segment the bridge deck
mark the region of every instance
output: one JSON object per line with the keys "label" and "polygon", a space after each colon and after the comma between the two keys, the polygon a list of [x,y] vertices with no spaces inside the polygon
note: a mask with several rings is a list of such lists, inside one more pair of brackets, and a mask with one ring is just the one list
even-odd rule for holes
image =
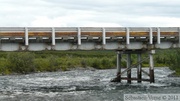
{"label": "bridge deck", "polygon": [[50,27],[0,27],[0,50],[4,51],[25,50],[46,50],[44,49],[51,50],[77,50],[75,49],[84,50],[93,50],[91,49],[100,50],[124,50],[128,49],[132,50],[141,49],[154,49],[158,48],[162,49],[173,48],[179,48],[180,46],[180,28],[178,27],[149,27],[151,28],[145,27],[131,27],[127,28],[123,27],[105,27],[103,28],[97,27],[53,27],[55,28]]}

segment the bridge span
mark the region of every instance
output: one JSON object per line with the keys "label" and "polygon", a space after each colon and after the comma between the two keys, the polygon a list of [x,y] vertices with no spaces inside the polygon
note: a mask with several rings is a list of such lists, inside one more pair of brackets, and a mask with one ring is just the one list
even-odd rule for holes
{"label": "bridge span", "polygon": [[[163,49],[176,48],[180,48],[180,27],[101,27],[45,27],[0,27],[0,51],[31,51],[54,50],[58,50],[56,51],[63,50],[117,50],[117,76],[111,82],[121,82],[121,80],[127,80],[128,83],[131,83],[132,80],[136,80],[138,82],[147,81],[154,82],[154,71],[153,54],[155,54],[155,49]],[[123,71],[121,71],[121,55],[127,54],[127,63],[126,67],[128,67]],[[149,73],[143,70],[141,64],[149,58]],[[137,64],[131,64],[131,54],[137,54]],[[137,78],[131,78],[131,68],[137,68]],[[149,52],[149,56],[148,57],[143,60],[141,54]],[[148,75],[150,79],[143,79],[142,74]],[[127,77],[122,77],[123,73],[127,73]]]}
{"label": "bridge span", "polygon": [[179,48],[180,46],[180,28],[178,27],[149,27],[151,28],[145,27],[131,27],[127,28],[123,27],[106,27],[102,28],[98,27],[47,27],[0,27],[0,51],[18,51],[27,50],[31,51],[52,50],[126,50],[149,49],[160,49],[175,48]]}

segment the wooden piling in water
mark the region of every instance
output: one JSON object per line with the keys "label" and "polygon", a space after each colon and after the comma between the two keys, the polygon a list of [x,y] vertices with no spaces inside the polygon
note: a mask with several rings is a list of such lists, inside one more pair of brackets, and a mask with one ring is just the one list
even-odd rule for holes
{"label": "wooden piling in water", "polygon": [[[136,80],[139,84],[140,83],[143,81],[150,81],[148,82],[153,83],[155,82],[154,75],[154,67],[153,54],[155,54],[155,50],[144,50],[146,51],[142,50],[131,51],[133,50],[129,51],[117,51],[117,77],[110,81],[115,82],[121,82],[121,80],[127,80],[127,83],[131,83],[132,80]],[[126,64],[127,62],[127,68],[123,71],[121,71],[122,55],[122,54],[126,54],[127,55],[127,59]],[[142,62],[143,62],[147,59],[149,59],[149,73],[143,70],[142,67]],[[137,63],[135,64],[130,64],[132,63],[131,58],[131,54],[137,54]],[[131,77],[131,69],[133,68],[137,68],[137,77]],[[147,53],[145,52],[149,51],[149,57],[148,57],[144,59],[142,59],[142,53]],[[146,79],[142,78],[142,73],[143,73],[149,76],[149,79]],[[127,77],[122,77],[122,74],[126,73],[127,71]]]}
{"label": "wooden piling in water", "polygon": [[121,82],[121,74],[120,76],[121,70],[121,55],[119,51],[117,51],[117,82]]}
{"label": "wooden piling in water", "polygon": [[155,54],[155,50],[151,50],[149,54],[149,56],[150,60],[149,58],[150,62],[149,60],[150,69],[149,67],[150,79],[150,83],[154,83],[155,82],[154,77],[154,65],[153,54]]}
{"label": "wooden piling in water", "polygon": [[[142,70],[141,66],[142,68],[141,64],[141,62],[137,67],[137,75],[138,81],[136,82],[141,83],[142,75],[142,73],[141,68]],[[139,63],[141,60],[141,53],[140,53],[138,54],[137,55],[138,59],[137,60]]]}
{"label": "wooden piling in water", "polygon": [[[127,68],[130,68],[131,65],[131,54],[129,54],[131,53],[127,54]],[[127,78],[128,78],[127,82],[130,83],[131,83],[131,69],[129,69],[127,72]]]}

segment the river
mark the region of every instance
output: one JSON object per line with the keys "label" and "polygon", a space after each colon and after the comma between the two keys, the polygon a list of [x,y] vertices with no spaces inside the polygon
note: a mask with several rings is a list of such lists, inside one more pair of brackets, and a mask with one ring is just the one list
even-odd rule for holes
{"label": "river", "polygon": [[[155,83],[150,84],[149,82],[136,83],[134,80],[131,84],[127,84],[126,81],[122,81],[122,83],[113,83],[108,81],[115,77],[116,69],[100,70],[78,70],[62,72],[37,73],[25,75],[18,75],[0,76],[0,101],[123,101],[124,94],[147,94],[151,93],[154,94],[161,93],[159,94],[173,93],[180,94],[180,78],[176,77],[169,77],[167,76],[173,72],[169,68],[165,67],[161,68],[155,68]],[[132,76],[136,76],[136,72],[132,72]],[[145,68],[146,72],[149,68]],[[148,76],[143,76],[146,78]]]}

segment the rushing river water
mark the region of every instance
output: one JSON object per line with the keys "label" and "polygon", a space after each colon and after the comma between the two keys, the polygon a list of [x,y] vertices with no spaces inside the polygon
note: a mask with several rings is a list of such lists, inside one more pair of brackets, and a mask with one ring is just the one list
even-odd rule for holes
{"label": "rushing river water", "polygon": [[[173,72],[166,67],[162,68],[156,68],[155,71],[155,79],[156,83],[152,84],[148,82],[144,82],[139,84],[134,81],[133,80],[132,84],[127,84],[125,80],[121,83],[113,83],[109,82],[111,79],[115,77],[116,70],[115,69],[105,70],[97,70],[93,71],[89,70],[78,70],[62,72],[40,73],[31,74],[25,75],[0,76],[0,101],[123,101],[123,95],[126,94],[132,93],[133,94],[138,93],[136,94],[149,93],[159,93],[163,94],[168,93],[180,93],[180,78],[176,77],[166,77]],[[135,75],[136,77],[136,72],[132,72],[134,77]],[[148,68],[145,69],[148,70]],[[145,78],[147,78],[146,75]]]}

